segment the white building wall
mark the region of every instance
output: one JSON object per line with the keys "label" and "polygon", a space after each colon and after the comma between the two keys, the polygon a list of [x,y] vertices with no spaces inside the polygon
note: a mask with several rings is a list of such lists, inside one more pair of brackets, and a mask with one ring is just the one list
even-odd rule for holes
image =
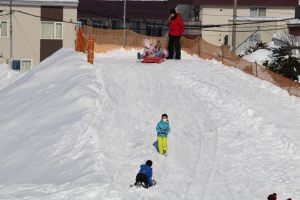
{"label": "white building wall", "polygon": [[76,33],[76,25],[74,24],[72,24],[77,22],[77,9],[75,9],[71,7],[64,7],[63,14],[64,14],[63,17],[64,21],[71,22],[73,22],[74,23],[64,23],[64,28],[63,43],[63,47],[66,48],[73,48],[75,47]]}
{"label": "white building wall", "polygon": [[[233,11],[232,7],[224,6],[223,7],[201,6],[200,17],[200,21],[201,19],[203,25],[212,24],[226,24],[233,22],[229,21],[232,17]],[[231,32],[232,27],[224,27],[222,28],[211,28],[206,31],[202,31],[202,35],[204,39],[210,43],[217,45],[221,45],[224,44],[224,38],[227,34],[229,38],[229,45],[231,45]],[[273,7],[266,7],[266,17],[294,17],[294,8],[292,7],[285,8]],[[239,7],[237,13],[238,16],[250,17],[250,7]],[[261,39],[267,42],[272,39],[272,34],[278,31],[269,31],[266,33],[262,33]],[[237,33],[238,40],[237,44],[238,46],[239,42],[245,40],[251,33]],[[277,22],[278,25],[286,24],[288,22]],[[250,30],[247,28],[238,28],[238,30]],[[222,32],[219,30],[226,31],[230,32]],[[208,30],[217,30],[217,32],[213,31]],[[253,30],[256,30],[255,26]],[[240,21],[239,23],[244,23]],[[247,25],[248,27],[252,25]]]}
{"label": "white building wall", "polygon": [[[36,18],[16,12],[14,12],[13,17],[13,59],[28,59],[32,60],[33,65],[39,63],[40,49],[40,18]],[[7,38],[1,38],[0,41],[1,45],[0,46],[0,51],[3,55],[2,63],[8,63],[10,54],[9,37]],[[13,7],[14,10],[21,10],[25,12],[29,13],[40,16],[40,7],[31,7],[25,6],[19,7]],[[0,9],[9,10],[8,6],[2,6]],[[5,16],[5,18],[9,20],[9,16]],[[1,21],[3,19],[0,17]]]}
{"label": "white building wall", "polygon": [[[23,14],[14,11],[13,18],[13,58],[18,59],[28,59],[32,60],[32,66],[39,64],[40,60],[40,50],[41,28],[41,21],[39,17],[34,17]],[[63,23],[63,48],[74,48],[75,46],[76,33],[75,28],[76,24],[67,23]],[[2,58],[0,58],[0,63],[8,63],[10,54],[9,37],[5,38],[0,38],[0,53],[2,54]],[[77,9],[73,7],[64,7],[64,20],[67,21],[77,23]],[[20,10],[34,15],[41,16],[41,10],[40,6],[13,6],[13,10]],[[0,6],[0,10],[4,10],[4,12],[9,10],[9,6]],[[9,23],[9,16],[0,16],[0,20],[7,20]]]}

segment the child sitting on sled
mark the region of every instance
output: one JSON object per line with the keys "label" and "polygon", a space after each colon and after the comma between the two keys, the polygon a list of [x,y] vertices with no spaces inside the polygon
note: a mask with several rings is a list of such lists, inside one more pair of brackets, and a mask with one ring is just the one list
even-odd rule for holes
{"label": "child sitting on sled", "polygon": [[160,41],[156,41],[158,42],[154,45],[148,40],[146,39],[144,42],[144,52],[142,54],[139,52],[138,51],[137,57],[139,60],[142,59],[149,57],[164,58],[166,54],[165,53],[161,48],[161,46]]}

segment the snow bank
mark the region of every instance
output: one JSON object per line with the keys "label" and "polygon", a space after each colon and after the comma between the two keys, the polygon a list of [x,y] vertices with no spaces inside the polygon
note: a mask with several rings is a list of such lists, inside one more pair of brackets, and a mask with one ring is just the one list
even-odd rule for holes
{"label": "snow bank", "polygon": [[15,71],[11,69],[10,68],[7,64],[0,64],[0,90],[6,87],[6,86],[10,84],[14,81],[18,79],[18,78],[23,74],[17,71]]}
{"label": "snow bank", "polygon": [[[88,199],[100,193],[109,197],[111,191],[105,183],[105,176],[98,167],[98,158],[101,154],[97,153],[97,135],[94,128],[94,108],[97,101],[97,90],[95,82],[95,72],[91,65],[86,64],[86,56],[71,50],[60,50],[17,81],[0,91],[0,166],[0,199],[17,199],[25,197],[32,199],[83,199]],[[103,184],[99,183],[100,179]]]}
{"label": "snow bank", "polygon": [[272,55],[272,51],[270,50],[262,49],[258,49],[258,50],[252,53],[253,54],[246,55],[242,58],[251,62],[257,62],[258,64],[262,64],[264,61],[272,59],[269,57]]}
{"label": "snow bank", "polygon": [[[121,49],[103,54],[98,54],[93,67],[86,63],[86,55],[69,50],[62,50],[53,55],[30,72],[0,91],[0,199],[23,199],[56,200],[73,199],[96,200],[172,199],[176,200],[187,199],[213,200],[236,199],[257,200],[266,198],[269,193],[277,192],[280,200],[289,198],[299,199],[300,161],[299,153],[300,139],[299,133],[300,127],[300,103],[299,98],[289,96],[287,92],[270,83],[252,77],[235,68],[224,67],[220,62],[204,60],[183,54],[183,59],[179,61],[168,60],[161,64],[144,64],[136,62],[136,50],[126,51]],[[162,113],[168,113],[170,117],[171,132],[169,136],[169,152],[168,157],[159,156],[155,147],[156,136],[155,127]],[[140,164],[144,163],[148,159],[153,160],[154,177],[158,185],[148,190],[128,188],[133,183]]]}

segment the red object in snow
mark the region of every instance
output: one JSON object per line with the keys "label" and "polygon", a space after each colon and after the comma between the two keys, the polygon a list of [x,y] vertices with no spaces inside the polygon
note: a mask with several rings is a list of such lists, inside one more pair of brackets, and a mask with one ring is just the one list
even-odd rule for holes
{"label": "red object in snow", "polygon": [[145,63],[160,63],[164,62],[164,58],[152,57],[148,57],[144,58],[142,62]]}
{"label": "red object in snow", "polygon": [[184,24],[180,14],[178,13],[177,12],[177,17],[174,19],[171,18],[169,22],[170,25],[169,30],[169,35],[172,36],[181,36],[184,32]]}

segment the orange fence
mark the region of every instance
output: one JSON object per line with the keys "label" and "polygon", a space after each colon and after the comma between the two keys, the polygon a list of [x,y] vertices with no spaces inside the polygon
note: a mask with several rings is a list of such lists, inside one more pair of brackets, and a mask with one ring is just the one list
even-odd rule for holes
{"label": "orange fence", "polygon": [[76,43],[75,48],[76,51],[83,52],[83,53],[87,52],[87,61],[91,64],[93,64],[94,60],[94,43],[95,45],[94,37],[91,33],[87,42],[87,40],[85,35],[84,30],[83,28],[79,28],[77,31]]}
{"label": "orange fence", "polygon": [[[181,42],[181,46],[183,50],[192,55],[197,55],[204,59],[214,59],[221,62],[227,66],[232,66],[238,68],[243,71],[249,74],[272,83],[288,91],[290,95],[300,96],[300,84],[292,80],[275,73],[267,69],[263,66],[240,58],[234,53],[227,48],[223,46],[217,46],[209,43],[204,40],[200,37],[193,39],[189,39],[185,37],[182,37]],[[101,29],[89,27],[85,27],[83,32],[76,35],[81,37],[85,35],[93,35],[95,39],[95,43],[94,50],[96,52],[106,52],[106,51],[122,47],[127,48],[143,48],[143,41],[147,39],[155,41],[160,41],[162,47],[165,48],[167,47],[168,39],[167,37],[151,37],[142,35],[134,32],[130,30],[125,30],[125,38],[123,30],[115,30]],[[86,43],[77,38],[78,43],[86,46]],[[77,48],[77,42],[76,44],[76,50]]]}
{"label": "orange fence", "polygon": [[76,36],[76,41],[75,50],[81,52],[85,53],[86,49],[86,39],[85,35],[84,30],[83,28],[78,28]]}

